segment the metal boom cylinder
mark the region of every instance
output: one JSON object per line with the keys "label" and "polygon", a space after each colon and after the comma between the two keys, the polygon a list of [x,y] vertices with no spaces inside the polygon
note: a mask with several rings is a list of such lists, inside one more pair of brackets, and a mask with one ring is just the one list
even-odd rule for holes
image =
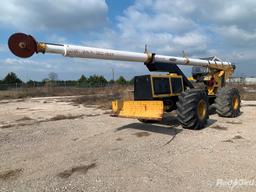
{"label": "metal boom cylinder", "polygon": [[123,51],[108,49],[97,48],[81,46],[65,44],[53,44],[49,43],[37,42],[32,36],[21,33],[14,33],[9,39],[8,44],[11,51],[17,56],[25,58],[31,56],[35,53],[46,53],[61,54],[66,57],[90,58],[94,59],[113,60],[125,61],[134,62],[141,62],[145,63],[153,60],[156,62],[174,64],[184,65],[201,66],[207,67],[210,65],[231,65],[231,63],[229,62],[215,61],[182,57],[169,56],[147,53],[139,53],[135,52]]}

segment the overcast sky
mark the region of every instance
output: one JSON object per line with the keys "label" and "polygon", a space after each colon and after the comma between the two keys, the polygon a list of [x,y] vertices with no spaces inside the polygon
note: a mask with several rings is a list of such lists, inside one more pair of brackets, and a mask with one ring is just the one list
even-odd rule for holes
{"label": "overcast sky", "polygon": [[[60,79],[78,79],[83,73],[87,76],[94,74],[103,75],[110,79],[113,67],[117,76],[122,75],[129,79],[136,75],[149,73],[145,66],[139,63],[133,63],[67,58],[60,55],[36,55],[27,59],[21,59],[11,54],[7,46],[8,37],[15,32],[22,32],[31,34],[39,41],[55,43],[66,43],[90,46],[143,52],[146,43],[151,52],[181,57],[183,49],[191,57],[196,57],[216,56],[224,60],[233,62],[237,65],[236,76],[245,75],[256,76],[256,21],[256,0],[231,0],[227,1],[219,0],[108,0],[60,0],[56,1],[48,0],[28,0],[24,1],[16,0],[1,1],[0,11],[1,15],[0,20],[0,78],[4,77],[8,72],[14,72],[25,81],[30,79],[41,80],[47,77],[48,72],[56,72]],[[190,72],[190,68],[181,67],[186,73]]]}

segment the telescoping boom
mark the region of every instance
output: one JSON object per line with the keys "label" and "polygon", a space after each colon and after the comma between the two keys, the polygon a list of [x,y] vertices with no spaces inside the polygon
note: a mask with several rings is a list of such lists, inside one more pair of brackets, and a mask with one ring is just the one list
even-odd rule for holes
{"label": "telescoping boom", "polygon": [[173,64],[185,65],[200,66],[207,67],[211,66],[213,67],[219,65],[231,65],[231,63],[229,62],[215,61],[189,58],[185,57],[180,57],[160,55],[146,52],[145,53],[141,53],[115,50],[89,47],[65,44],[54,44],[50,43],[38,42],[30,35],[28,35],[21,33],[14,33],[9,39],[8,44],[10,49],[15,55],[19,57],[26,58],[31,56],[35,53],[45,53],[60,54],[66,57],[71,57],[88,58],[110,60],[114,60],[134,62],[141,62],[146,63],[154,60],[154,62]]}

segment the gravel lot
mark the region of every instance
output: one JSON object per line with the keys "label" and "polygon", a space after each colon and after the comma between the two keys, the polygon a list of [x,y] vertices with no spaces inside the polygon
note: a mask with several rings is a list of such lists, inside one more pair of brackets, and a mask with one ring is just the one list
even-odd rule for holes
{"label": "gravel lot", "polygon": [[95,106],[89,106],[77,105],[72,102],[73,97],[51,97],[47,98],[38,98],[14,100],[0,100],[0,192],[10,191],[23,192],[38,191],[159,191],[256,191],[256,169],[255,165],[256,159],[256,101],[242,101],[242,115],[235,119],[225,118],[220,118],[215,114],[210,116],[208,127],[199,131],[184,130],[178,124],[174,113],[159,124],[143,124],[136,120],[111,117],[108,111],[100,109]]}

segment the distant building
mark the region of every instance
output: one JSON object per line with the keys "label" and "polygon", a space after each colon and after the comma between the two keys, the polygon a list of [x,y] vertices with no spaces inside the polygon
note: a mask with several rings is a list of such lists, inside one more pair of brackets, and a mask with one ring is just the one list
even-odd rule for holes
{"label": "distant building", "polygon": [[245,79],[245,83],[248,84],[256,84],[256,77],[246,77]]}
{"label": "distant building", "polygon": [[252,84],[256,84],[256,77],[231,77],[227,82],[233,83],[237,83]]}

